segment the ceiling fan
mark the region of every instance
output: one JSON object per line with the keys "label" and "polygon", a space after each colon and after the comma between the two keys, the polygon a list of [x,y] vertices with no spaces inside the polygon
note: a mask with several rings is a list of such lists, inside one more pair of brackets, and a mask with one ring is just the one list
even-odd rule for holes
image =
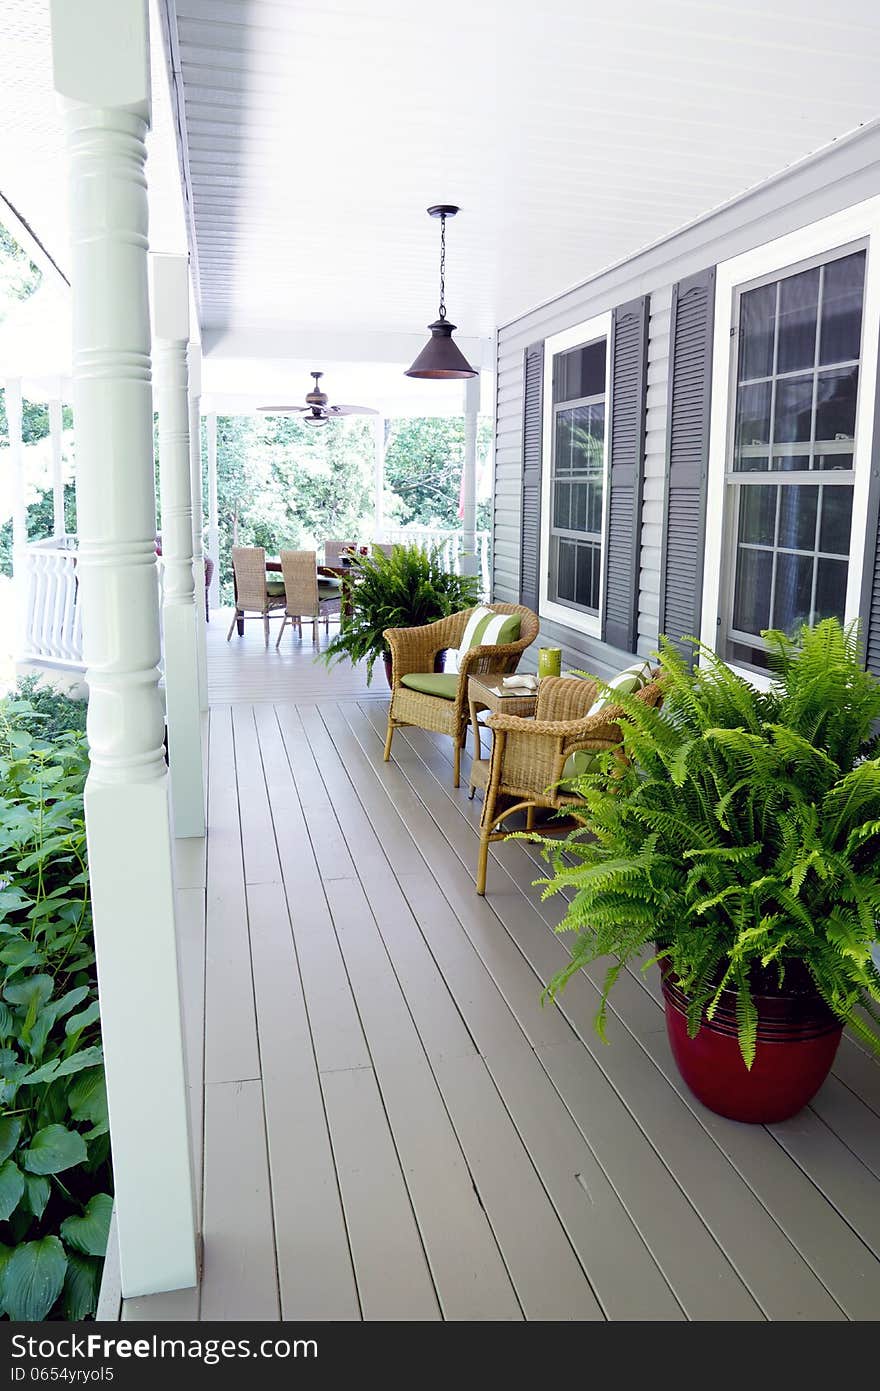
{"label": "ceiling fan", "polygon": [[322,425],[333,419],[347,415],[377,415],[378,411],[364,406],[340,404],[330,406],[328,394],[321,390],[319,384],[320,379],[324,374],[320,371],[311,371],[315,384],[305,397],[305,405],[275,405],[258,407],[259,411],[274,414],[290,413],[303,414],[305,423],[312,425]]}

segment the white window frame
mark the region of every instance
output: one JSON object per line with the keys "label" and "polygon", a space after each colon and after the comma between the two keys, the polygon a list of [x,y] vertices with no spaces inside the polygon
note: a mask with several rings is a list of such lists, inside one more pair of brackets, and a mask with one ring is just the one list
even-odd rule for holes
{"label": "white window frame", "polygon": [[[847,624],[859,616],[865,547],[880,330],[880,197],[874,197],[717,265],[716,278],[712,379],[701,635],[701,641],[716,652],[724,640],[722,583],[725,570],[726,520],[725,515],[727,458],[733,423],[738,336],[734,336],[737,289],[757,279],[783,273],[800,262],[830,254],[850,243],[865,243],[866,257],[859,381],[853,465],[855,478],[845,614]],[[768,688],[771,677],[729,661],[729,665],[760,689]]]}
{"label": "white window frame", "polygon": [[[606,576],[611,400],[611,340],[612,314],[609,310],[569,329],[547,338],[544,347],[542,471],[539,616],[598,638],[602,638]],[[599,611],[595,616],[573,606],[560,604],[549,598],[551,490],[554,439],[553,366],[556,357],[575,348],[586,346],[604,337],[606,346],[605,371],[605,420]]]}

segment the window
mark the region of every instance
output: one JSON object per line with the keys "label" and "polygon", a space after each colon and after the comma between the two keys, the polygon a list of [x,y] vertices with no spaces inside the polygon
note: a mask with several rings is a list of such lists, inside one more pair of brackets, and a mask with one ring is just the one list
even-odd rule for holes
{"label": "window", "polygon": [[606,483],[608,344],[611,317],[607,315],[547,341],[545,352],[545,461],[544,477],[541,612],[586,631],[599,633],[602,600]]}
{"label": "window", "polygon": [[846,249],[737,290],[734,301],[736,343],[732,411],[725,476],[727,607],[721,606],[724,657],[751,669],[767,669],[767,648],[760,631],[774,627],[790,633],[797,625],[833,615],[845,620],[855,477],[856,421],[859,390],[866,251]]}

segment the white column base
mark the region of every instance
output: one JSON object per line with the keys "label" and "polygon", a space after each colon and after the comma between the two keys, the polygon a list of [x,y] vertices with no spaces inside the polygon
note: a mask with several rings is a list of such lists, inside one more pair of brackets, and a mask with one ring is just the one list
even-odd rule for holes
{"label": "white column base", "polygon": [[87,783],[85,798],[102,1024],[113,1151],[113,1162],[123,1297],[130,1297],[195,1285],[197,1276],[187,1099],[183,1058],[168,810],[168,779],[164,777],[143,783]]}

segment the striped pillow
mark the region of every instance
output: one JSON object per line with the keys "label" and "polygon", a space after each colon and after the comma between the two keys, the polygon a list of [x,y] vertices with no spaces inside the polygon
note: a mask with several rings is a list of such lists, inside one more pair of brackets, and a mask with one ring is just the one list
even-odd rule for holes
{"label": "striped pillow", "polygon": [[484,606],[479,606],[472,611],[468,619],[459,649],[450,649],[447,655],[445,666],[446,672],[457,672],[460,667],[460,656],[474,647],[484,645],[503,645],[519,640],[521,619],[519,614],[499,614]]}
{"label": "striped pillow", "polygon": [[651,667],[648,661],[636,662],[618,674],[607,685],[607,689],[602,692],[587,712],[589,716],[596,715],[607,706],[614,703],[614,692],[621,694],[632,694],[649,684],[651,679]]}

